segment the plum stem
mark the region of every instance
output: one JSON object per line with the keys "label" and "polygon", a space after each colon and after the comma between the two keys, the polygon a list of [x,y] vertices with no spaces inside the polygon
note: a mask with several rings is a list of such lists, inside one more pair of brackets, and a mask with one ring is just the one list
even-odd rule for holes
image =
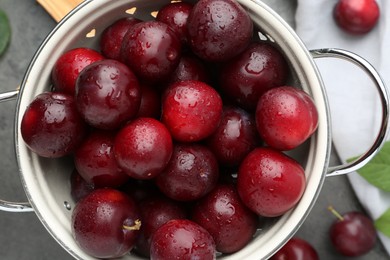
{"label": "plum stem", "polygon": [[136,219],[133,226],[129,226],[123,225],[123,228],[127,230],[133,231],[138,230],[140,230],[141,226],[141,222],[138,218],[137,221]]}
{"label": "plum stem", "polygon": [[332,206],[328,206],[328,210],[334,215],[341,221],[345,220],[344,219],[341,214],[336,211]]}

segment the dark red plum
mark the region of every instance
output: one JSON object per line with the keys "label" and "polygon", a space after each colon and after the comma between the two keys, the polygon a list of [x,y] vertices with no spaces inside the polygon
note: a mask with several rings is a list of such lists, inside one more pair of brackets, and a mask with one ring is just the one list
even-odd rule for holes
{"label": "dark red plum", "polygon": [[116,129],[124,125],[127,121],[136,116],[141,102],[141,94],[138,80],[134,73],[125,65],[118,61],[111,59],[105,59],[93,63],[86,67],[80,74],[76,83],[76,97],[78,110],[88,124],[96,128],[107,130],[111,130]]}
{"label": "dark red plum", "polygon": [[134,246],[142,225],[139,211],[134,200],[125,194],[115,189],[104,188],[93,191],[77,203],[72,213],[72,233],[78,245],[88,254],[97,258],[118,258],[128,253]]}
{"label": "dark red plum", "polygon": [[128,30],[135,24],[142,21],[138,19],[133,17],[125,17],[117,20],[104,29],[101,35],[99,42],[100,49],[102,53],[106,58],[118,60],[120,61],[121,57],[121,48],[123,39]]}
{"label": "dark red plum", "polygon": [[253,115],[240,108],[232,106],[224,107],[221,121],[217,129],[207,140],[207,145],[215,155],[220,165],[227,166],[238,166],[250,151],[261,144],[260,138],[256,128],[255,120]]}
{"label": "dark red plum", "polygon": [[244,205],[239,196],[234,185],[219,185],[203,198],[194,206],[191,219],[207,230],[212,236],[216,244],[217,251],[224,253],[233,253],[243,248],[253,237],[258,227],[258,216]]}
{"label": "dark red plum", "polygon": [[26,144],[32,151],[40,156],[50,158],[58,158],[73,153],[83,140],[86,130],[86,125],[77,110],[75,99],[70,95],[62,93],[52,92],[43,92],[34,98],[27,108],[23,115],[21,123],[21,135]]}
{"label": "dark red plum", "polygon": [[150,255],[151,253],[151,259],[167,260],[176,259],[189,260],[194,259],[211,260],[215,259],[216,255],[215,244],[211,235],[203,228],[194,222],[184,219],[186,220],[171,220],[161,226],[152,237]]}
{"label": "dark red plum", "polygon": [[156,183],[160,190],[167,196],[175,200],[182,201],[192,201],[201,198],[213,189],[217,183],[219,174],[218,163],[212,152],[205,146],[198,144],[175,144],[171,159],[168,165],[156,178]]}
{"label": "dark red plum", "polygon": [[200,0],[193,7],[188,18],[187,27],[189,38],[189,44],[193,52],[205,61],[218,62],[226,61],[237,55],[245,49],[251,41],[253,32],[253,22],[243,7],[237,2],[233,0],[219,1],[221,0]]}
{"label": "dark red plum", "polygon": [[119,166],[114,156],[113,147],[115,139],[115,132],[103,131],[92,131],[86,138],[74,154],[74,160],[75,166],[79,174],[89,183],[98,188],[105,187],[119,187],[128,181],[129,177]]}

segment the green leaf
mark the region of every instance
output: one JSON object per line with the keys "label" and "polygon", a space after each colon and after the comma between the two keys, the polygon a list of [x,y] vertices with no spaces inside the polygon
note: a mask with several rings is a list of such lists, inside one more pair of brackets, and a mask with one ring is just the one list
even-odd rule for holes
{"label": "green leaf", "polygon": [[8,18],[6,14],[3,10],[0,9],[0,56],[5,51],[8,45],[8,43],[10,39],[11,34],[11,30]]}
{"label": "green leaf", "polygon": [[388,237],[390,237],[390,209],[389,209],[384,213],[376,220],[375,220],[374,224],[377,230],[379,231]]}
{"label": "green leaf", "polygon": [[[387,140],[382,148],[374,158],[363,167],[357,171],[357,172],[371,184],[380,189],[384,191],[390,192],[390,142]],[[349,161],[353,159],[347,160]]]}

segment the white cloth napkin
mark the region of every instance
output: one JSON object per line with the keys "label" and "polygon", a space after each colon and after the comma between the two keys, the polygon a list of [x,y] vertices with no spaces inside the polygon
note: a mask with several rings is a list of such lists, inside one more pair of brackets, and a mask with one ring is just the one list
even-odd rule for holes
{"label": "white cloth napkin", "polygon": [[[359,68],[345,61],[327,58],[316,60],[325,84],[329,100],[332,120],[332,131],[334,144],[340,159],[344,162],[349,158],[360,155],[370,147],[378,132],[381,115],[380,102],[375,87],[367,75]],[[390,87],[390,0],[377,0],[381,11],[379,22],[374,30],[367,34],[360,36],[353,36],[344,32],[335,24],[332,13],[337,0],[297,0],[298,4],[295,19],[297,33],[309,49],[326,48],[331,47],[340,48],[354,52],[369,61],[379,72],[388,87]],[[383,192],[371,185],[357,173],[349,173],[348,177],[359,200],[372,218],[376,219],[390,207],[390,193]],[[390,255],[390,239],[379,232],[380,239]]]}

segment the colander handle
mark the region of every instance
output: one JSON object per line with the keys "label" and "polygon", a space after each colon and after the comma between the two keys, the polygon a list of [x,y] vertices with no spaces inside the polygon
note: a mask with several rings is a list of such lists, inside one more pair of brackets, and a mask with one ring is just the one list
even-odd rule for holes
{"label": "colander handle", "polygon": [[[1,211],[14,212],[30,212],[34,211],[29,202],[11,202],[3,200],[0,199],[0,209]],[[15,99],[18,95],[19,91],[18,89],[16,90],[3,93],[0,94],[0,102],[9,101]]]}
{"label": "colander handle", "polygon": [[352,162],[330,167],[328,169],[327,176],[335,176],[353,172],[361,168],[369,162],[379,151],[385,143],[389,124],[389,94],[385,85],[382,79],[374,67],[369,62],[358,55],[349,51],[333,48],[327,48],[325,49],[318,49],[310,51],[314,59],[315,58],[324,58],[328,57],[335,58],[340,58],[355,64],[368,74],[374,83],[379,95],[381,103],[382,115],[379,133],[371,147],[363,154]]}

